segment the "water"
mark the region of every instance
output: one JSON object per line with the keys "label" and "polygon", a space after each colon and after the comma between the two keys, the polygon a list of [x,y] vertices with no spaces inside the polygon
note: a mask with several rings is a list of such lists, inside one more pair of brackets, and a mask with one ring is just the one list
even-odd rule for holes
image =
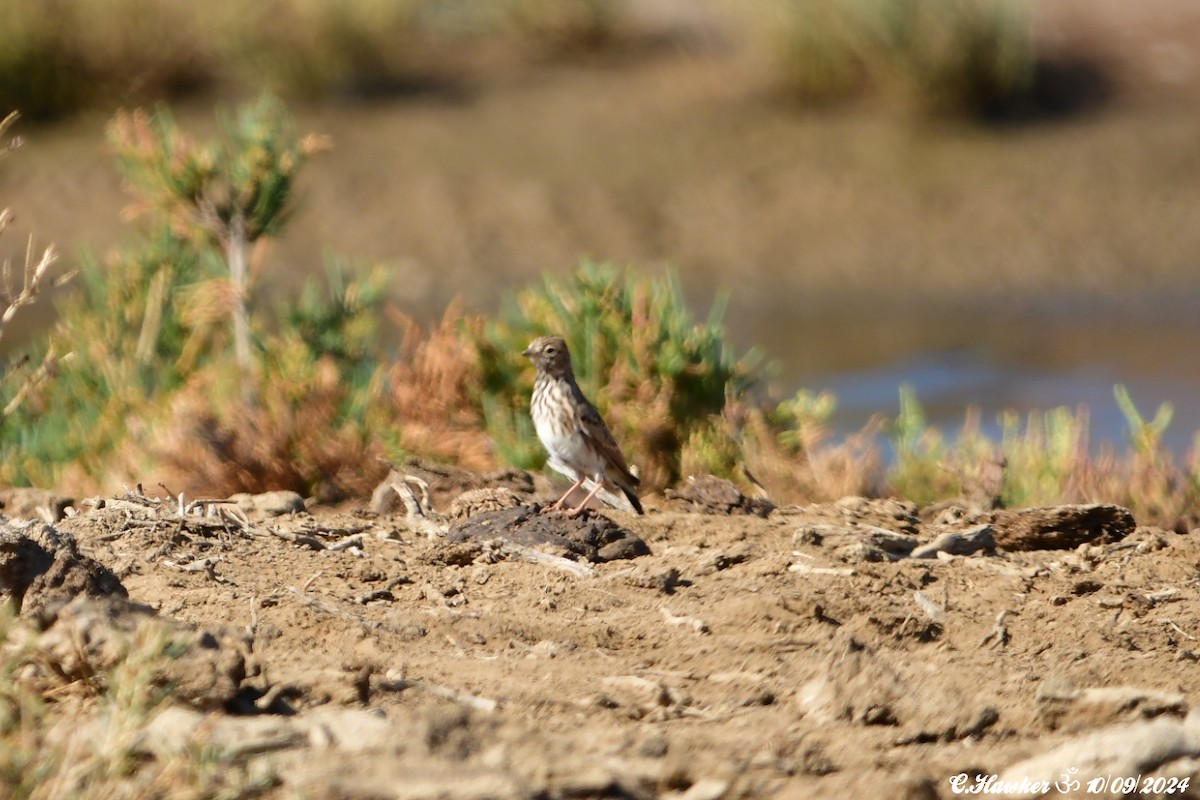
{"label": "water", "polygon": [[1200,429],[1200,371],[1194,359],[1200,327],[1185,311],[1196,306],[1194,297],[1178,296],[1169,301],[1130,297],[1115,303],[1057,297],[1056,314],[1013,301],[1002,314],[994,310],[943,316],[931,309],[898,311],[875,322],[868,336],[851,332],[855,317],[831,317],[791,332],[777,330],[774,347],[783,349],[781,383],[788,392],[800,387],[833,392],[839,400],[834,425],[842,435],[858,430],[875,414],[894,420],[899,411],[899,386],[912,386],[931,424],[952,438],[961,430],[968,407],[978,408],[983,432],[995,439],[1001,434],[1000,415],[1010,410],[1025,416],[1031,411],[1087,407],[1093,449],[1110,444],[1122,450],[1129,442],[1129,426],[1114,397],[1114,385],[1124,384],[1144,419],[1152,419],[1162,403],[1171,403],[1175,412],[1163,442],[1180,459],[1188,454]]}
{"label": "water", "polygon": [[930,424],[952,437],[961,429],[968,406],[980,409],[982,432],[996,440],[1001,432],[1000,415],[1010,410],[1026,415],[1031,411],[1065,407],[1074,410],[1082,405],[1088,408],[1092,446],[1107,444],[1122,446],[1128,443],[1129,427],[1114,398],[1114,386],[1123,382],[1146,420],[1153,417],[1161,403],[1170,402],[1176,410],[1164,444],[1179,457],[1186,456],[1200,427],[1200,404],[1194,384],[1165,376],[1129,380],[1110,364],[1083,364],[1054,372],[992,363],[979,351],[922,352],[872,369],[831,373],[811,378],[807,384],[834,392],[840,402],[833,424],[842,435],[858,430],[876,413],[893,419],[899,411],[899,385],[913,387]]}

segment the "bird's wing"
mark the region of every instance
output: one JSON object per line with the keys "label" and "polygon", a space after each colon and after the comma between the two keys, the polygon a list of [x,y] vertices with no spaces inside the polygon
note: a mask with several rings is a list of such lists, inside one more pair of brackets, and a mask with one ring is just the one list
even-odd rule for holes
{"label": "bird's wing", "polygon": [[624,457],[614,437],[595,407],[586,401],[577,405],[577,425],[582,434],[596,449],[602,456],[610,473],[609,478],[619,479],[633,486],[639,485],[639,479],[630,472]]}

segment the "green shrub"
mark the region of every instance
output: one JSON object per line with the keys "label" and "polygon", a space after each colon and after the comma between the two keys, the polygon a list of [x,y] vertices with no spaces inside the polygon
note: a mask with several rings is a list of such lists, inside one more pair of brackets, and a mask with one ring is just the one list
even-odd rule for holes
{"label": "green shrub", "polygon": [[119,444],[155,409],[157,400],[181,385],[187,371],[212,354],[204,343],[212,336],[202,320],[193,320],[187,296],[203,273],[199,259],[181,240],[162,232],[157,238],[115,253],[103,263],[86,257],[81,268],[78,291],[60,302],[60,322],[46,346],[63,355],[55,379],[31,394],[0,430],[0,480],[17,484],[54,485],[62,468],[71,463],[87,474],[98,474]]}
{"label": "green shrub", "polygon": [[758,11],[771,19],[781,83],[786,92],[804,102],[829,102],[874,91],[921,111],[938,115],[982,116],[1001,111],[1021,101],[1031,87],[1035,57],[1028,0],[768,0]]}
{"label": "green shrub", "polygon": [[782,87],[788,95],[805,104],[823,104],[843,100],[860,94],[866,89],[871,52],[871,44],[857,5],[846,0],[783,0],[774,11],[781,17],[771,28]]}
{"label": "green shrub", "polygon": [[1020,415],[1008,411],[1001,415],[1001,449],[1006,460],[1000,502],[1006,507],[1021,507],[1082,500],[1089,467],[1088,439],[1089,433],[1089,419],[1087,410],[1083,408],[1074,411],[1062,407],[1043,412],[1030,412],[1025,418],[1023,428]]}
{"label": "green shrub", "polygon": [[888,474],[888,485],[895,494],[921,505],[947,497],[956,497],[962,494],[962,481],[947,471],[945,465],[948,447],[941,432],[928,425],[924,411],[912,386],[904,385],[900,389],[900,411],[890,431],[894,462]]}
{"label": "green shrub", "polygon": [[329,270],[325,287],[311,281],[298,298],[267,305],[256,299],[251,280],[249,250],[256,241],[280,234],[294,205],[294,179],[316,141],[295,136],[281,104],[264,98],[223,121],[223,137],[197,143],[180,130],[164,108],[152,117],[139,113],[118,115],[110,131],[118,161],[146,221],[143,239],[119,249],[104,261],[84,260],[80,291],[62,302],[61,320],[47,347],[63,354],[56,379],[29,396],[16,413],[0,422],[0,481],[88,487],[166,470],[178,487],[199,492],[289,488],[330,497],[367,491],[379,472],[375,457],[388,454],[372,431],[391,427],[379,330],[386,279],[382,269],[358,273],[336,265]]}
{"label": "green shrub", "polygon": [[195,13],[192,4],[151,2],[144,0],[65,0],[61,2],[7,2],[0,5],[0,107],[14,107],[32,119],[47,119],[104,103],[117,103],[130,99],[157,99],[208,83],[210,66],[200,44],[208,37],[203,14]]}
{"label": "green shrub", "polygon": [[960,433],[952,442],[926,423],[923,411],[911,388],[902,388],[900,413],[891,435],[896,458],[886,477],[888,491],[922,505],[959,497],[1007,507],[1089,502],[1117,503],[1133,510],[1139,523],[1189,529],[1200,517],[1200,436],[1188,467],[1179,467],[1161,439],[1172,417],[1169,403],[1160,407],[1153,420],[1147,421],[1137,409],[1123,385],[1113,391],[1130,427],[1131,446],[1122,454],[1110,446],[1091,448],[1088,409],[1055,409],[1021,416],[1010,411],[1000,415],[1001,437],[997,443],[980,432],[978,409],[970,409]]}
{"label": "green shrub", "polygon": [[696,430],[713,424],[728,402],[742,402],[761,381],[760,358],[756,353],[737,356],[721,325],[723,306],[717,302],[705,323],[695,323],[674,273],[659,279],[629,272],[622,275],[611,266],[585,261],[566,279],[547,277],[541,287],[519,291],[503,319],[486,326],[478,340],[483,377],[479,400],[488,430],[503,458],[521,466],[536,467],[546,459],[530,423],[528,405],[536,372],[521,353],[534,337],[558,333],[566,338],[582,390],[596,403],[646,486],[656,488],[672,485],[680,476],[680,450]]}
{"label": "green shrub", "polygon": [[311,279],[298,299],[279,303],[276,308],[277,330],[262,334],[249,375],[228,357],[191,372],[185,385],[173,393],[145,448],[155,469],[161,470],[172,489],[223,496],[235,492],[289,489],[327,501],[369,494],[386,470],[378,460],[396,453],[386,446],[397,422],[386,399],[385,360],[378,333],[387,275],[382,269],[354,272],[336,264],[327,271],[325,288]]}
{"label": "green shrub", "polygon": [[604,0],[263,0],[254,3],[214,0],[203,4],[154,0],[16,0],[0,4],[0,108],[16,107],[31,118],[48,119],[87,108],[169,100],[216,86],[250,93],[268,89],[294,97],[320,98],[335,94],[367,94],[442,83],[477,61],[492,66],[497,59],[474,59],[474,53],[506,48],[520,58],[603,46],[618,38],[625,13],[619,4]]}

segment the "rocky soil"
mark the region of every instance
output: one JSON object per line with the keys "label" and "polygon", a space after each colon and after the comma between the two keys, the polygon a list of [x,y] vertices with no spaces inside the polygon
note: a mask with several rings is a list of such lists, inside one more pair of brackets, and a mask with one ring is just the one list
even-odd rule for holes
{"label": "rocky soil", "polygon": [[[139,493],[100,502],[8,493],[0,543],[0,589],[40,628],[38,669],[23,676],[55,696],[72,682],[102,674],[140,632],[160,630],[182,643],[154,680],[172,692],[151,718],[138,746],[151,761],[210,745],[272,777],[268,798],[532,798],[951,797],[982,779],[1014,796],[1054,795],[1058,787],[1119,797],[1113,778],[1141,779],[1150,794],[1197,794],[1200,721],[1191,708],[1200,696],[1199,536],[1138,526],[1129,511],[1108,505],[994,512],[956,504],[923,510],[891,499],[775,509],[716,480],[696,480],[665,498],[649,498],[647,516],[592,510],[575,520],[538,512],[553,490],[517,471],[484,476],[412,464],[382,487],[369,506],[309,510],[286,492],[218,504],[154,499]],[[86,702],[67,736],[88,737],[105,724]]]}

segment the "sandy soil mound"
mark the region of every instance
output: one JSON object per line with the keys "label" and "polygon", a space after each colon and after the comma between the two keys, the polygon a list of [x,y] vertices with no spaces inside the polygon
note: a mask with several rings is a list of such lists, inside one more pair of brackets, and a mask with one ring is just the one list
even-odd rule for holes
{"label": "sandy soil mound", "polygon": [[[128,498],[83,510],[54,524],[6,522],[3,543],[32,538],[47,573],[93,576],[61,591],[11,561],[2,590],[41,607],[47,662],[84,672],[111,657],[103,645],[148,624],[187,632],[182,674],[163,680],[187,689],[163,705],[144,736],[146,758],[166,758],[200,742],[270,766],[280,778],[266,796],[500,798],[548,797],[719,798],[782,796],[946,798],[982,779],[1029,797],[1120,776],[1182,781],[1200,768],[1200,719],[1189,713],[1200,683],[1197,578],[1200,538],[1136,526],[1126,510],[1103,506],[995,512],[955,505],[923,511],[905,503],[854,498],[819,506],[764,509],[710,484],[686,498],[652,503],[647,516],[588,512],[580,521],[539,514],[542,539],[512,535],[499,523],[491,536],[460,533],[470,522],[537,509],[525,496],[450,519],[425,506],[416,490],[399,509],[280,512],[288,503],[204,506]],[[579,529],[622,532],[613,540],[643,543],[612,559]],[[82,640],[96,645],[78,652],[61,643]],[[82,710],[77,732],[98,724]]]}

